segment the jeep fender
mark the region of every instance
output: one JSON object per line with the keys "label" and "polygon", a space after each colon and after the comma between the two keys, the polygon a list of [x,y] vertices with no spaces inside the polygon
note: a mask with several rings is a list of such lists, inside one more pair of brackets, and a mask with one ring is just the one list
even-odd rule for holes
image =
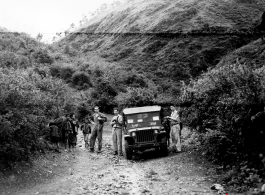
{"label": "jeep fender", "polygon": [[124,139],[125,141],[126,139],[131,146],[134,142],[134,138],[132,136],[128,135],[124,135]]}
{"label": "jeep fender", "polygon": [[160,142],[163,137],[166,137],[166,133],[167,132],[164,131],[160,132],[157,136],[157,141]]}

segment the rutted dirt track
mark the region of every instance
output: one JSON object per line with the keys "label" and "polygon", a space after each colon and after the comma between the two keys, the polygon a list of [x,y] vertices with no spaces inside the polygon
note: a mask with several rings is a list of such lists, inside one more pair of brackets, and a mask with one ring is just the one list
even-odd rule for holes
{"label": "rutted dirt track", "polygon": [[33,185],[27,185],[14,189],[5,189],[5,191],[0,191],[3,194],[25,195],[36,194],[71,194],[75,195],[80,194],[157,194],[217,194],[209,188],[213,184],[214,172],[211,168],[203,166],[203,161],[194,157],[192,151],[188,151],[178,154],[169,154],[169,156],[164,158],[159,157],[154,151],[147,151],[142,154],[136,155],[133,161],[128,161],[123,157],[119,158],[112,155],[111,138],[111,133],[110,126],[107,125],[104,130],[103,138],[103,150],[102,154],[90,153],[84,148],[84,143],[82,139],[83,134],[79,131],[77,148],[75,152],[63,152],[61,155],[62,159],[68,159],[69,165],[60,169],[60,173],[55,175],[44,181]]}

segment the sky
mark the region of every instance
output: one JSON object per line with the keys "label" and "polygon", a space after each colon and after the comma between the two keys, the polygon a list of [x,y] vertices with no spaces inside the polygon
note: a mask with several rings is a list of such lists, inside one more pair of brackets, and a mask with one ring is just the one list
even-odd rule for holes
{"label": "sky", "polygon": [[43,34],[42,42],[51,42],[54,35],[58,32],[63,32],[70,27],[73,22],[77,26],[79,25],[79,21],[83,18],[83,15],[88,15],[89,12],[93,12],[101,5],[105,3],[110,4],[114,0],[0,0],[0,27],[3,27],[13,32],[24,32],[31,35],[32,37],[36,37],[38,33]]}

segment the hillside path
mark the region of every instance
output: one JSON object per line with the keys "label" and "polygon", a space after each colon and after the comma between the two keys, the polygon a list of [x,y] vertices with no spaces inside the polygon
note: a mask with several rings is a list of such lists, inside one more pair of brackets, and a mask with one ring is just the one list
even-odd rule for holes
{"label": "hillside path", "polygon": [[[61,159],[69,159],[69,164],[60,169],[59,174],[55,174],[42,182],[38,182],[33,185],[23,185],[18,188],[7,189],[2,194],[25,195],[49,195],[53,194],[60,195],[70,194],[74,195],[89,194],[96,194],[100,195],[105,194],[135,195],[142,194],[148,195],[152,194],[157,195],[185,194],[194,195],[203,195],[218,194],[209,188],[213,184],[214,172],[211,168],[204,166],[203,162],[199,162],[194,157],[192,150],[177,154],[170,153],[168,157],[160,157],[156,155],[155,151],[147,151],[142,154],[135,156],[133,161],[128,161],[123,157],[119,158],[116,156],[112,155],[111,136],[111,131],[109,126],[104,128],[103,143],[103,152],[100,154],[88,152],[84,147],[83,136],[81,132],[78,135],[78,144],[75,152],[61,152]],[[55,167],[51,172],[56,173],[56,169],[59,169]]]}

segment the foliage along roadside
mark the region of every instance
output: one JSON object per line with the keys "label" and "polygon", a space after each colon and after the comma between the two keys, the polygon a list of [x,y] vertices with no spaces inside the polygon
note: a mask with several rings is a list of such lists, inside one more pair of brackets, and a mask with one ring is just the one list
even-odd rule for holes
{"label": "foliage along roadside", "polygon": [[[34,71],[33,68],[25,69],[14,69],[0,68],[0,128],[0,162],[10,163],[15,161],[28,159],[31,153],[42,150],[46,147],[45,142],[42,138],[49,136],[49,131],[46,126],[48,119],[60,114],[59,112],[63,109],[67,101],[66,88],[65,84],[61,80],[52,78],[47,73],[47,77],[43,77]],[[43,69],[43,71],[48,71],[47,69]]]}
{"label": "foliage along roadside", "polygon": [[263,181],[265,170],[265,139],[264,134],[265,79],[265,67],[253,68],[247,64],[242,64],[238,62],[232,64],[226,64],[220,67],[214,68],[201,76],[199,79],[192,82],[182,91],[182,103],[190,106],[183,109],[183,119],[185,124],[190,127],[197,130],[201,135],[201,142],[205,149],[205,153],[209,159],[216,163],[223,165],[224,169],[227,173],[225,174],[223,179],[229,184],[239,186],[238,190],[245,190],[258,184]]}

